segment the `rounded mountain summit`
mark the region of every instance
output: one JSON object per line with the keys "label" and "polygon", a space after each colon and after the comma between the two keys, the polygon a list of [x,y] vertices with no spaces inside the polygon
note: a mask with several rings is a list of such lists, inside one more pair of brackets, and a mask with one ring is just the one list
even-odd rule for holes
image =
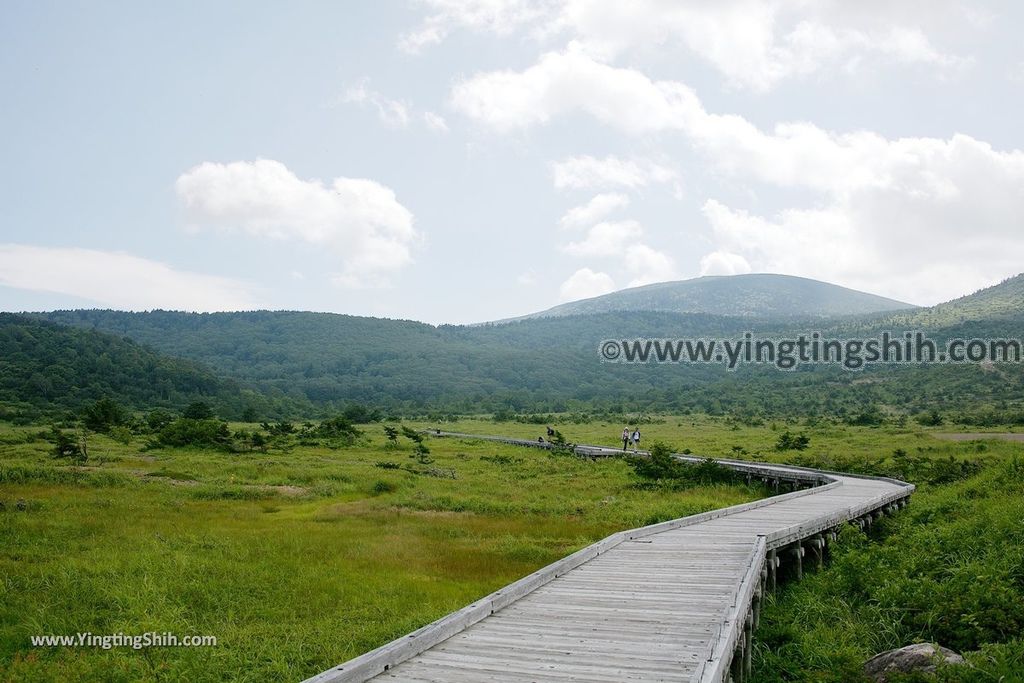
{"label": "rounded mountain summit", "polygon": [[726,276],[707,276],[686,280],[659,283],[625,289],[600,296],[566,303],[518,319],[579,315],[620,311],[655,311],[769,318],[810,317],[828,317],[888,312],[918,308],[912,304],[812,279],[778,274],[745,274]]}

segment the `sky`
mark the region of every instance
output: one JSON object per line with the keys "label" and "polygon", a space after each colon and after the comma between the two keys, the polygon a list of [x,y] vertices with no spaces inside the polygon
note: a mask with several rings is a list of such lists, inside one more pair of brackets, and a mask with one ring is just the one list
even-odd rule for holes
{"label": "sky", "polygon": [[452,324],[501,319],[632,286],[709,275],[769,272],[811,277],[921,305],[955,298],[1024,271],[1024,48],[1016,30],[1024,23],[1024,5],[1018,2],[782,0],[539,0],[383,0],[379,2],[181,2],[4,0],[0,16],[0,311],[94,308],[214,311],[264,309],[314,310]]}

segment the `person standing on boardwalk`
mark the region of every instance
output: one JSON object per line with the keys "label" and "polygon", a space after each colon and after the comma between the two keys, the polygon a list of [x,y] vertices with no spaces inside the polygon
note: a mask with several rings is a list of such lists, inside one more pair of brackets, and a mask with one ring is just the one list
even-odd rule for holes
{"label": "person standing on boardwalk", "polygon": [[624,427],[622,433],[621,437],[623,444],[623,451],[626,451],[628,447],[630,439],[630,432],[628,427]]}
{"label": "person standing on boardwalk", "polygon": [[641,437],[640,432],[638,427],[634,429],[632,434],[633,448],[634,453],[637,452]]}

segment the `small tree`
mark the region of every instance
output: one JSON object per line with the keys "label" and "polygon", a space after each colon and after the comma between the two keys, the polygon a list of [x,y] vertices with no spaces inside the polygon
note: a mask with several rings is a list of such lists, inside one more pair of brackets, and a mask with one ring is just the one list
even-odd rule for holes
{"label": "small tree", "polygon": [[173,422],[175,418],[170,412],[160,409],[154,409],[147,414],[146,419],[146,423],[149,429],[154,432],[158,432],[164,427]]}
{"label": "small tree", "polygon": [[358,424],[365,424],[373,422],[378,422],[384,417],[379,409],[372,409],[358,403],[354,403],[346,406],[342,412],[342,416],[349,420],[350,422]]}
{"label": "small tree", "polygon": [[407,426],[403,425],[401,427],[401,431],[404,436],[412,441],[417,444],[422,443],[424,439],[423,435],[415,430]]}
{"label": "small tree", "polygon": [[58,458],[67,458],[80,464],[86,462],[88,458],[87,448],[84,433],[80,435],[80,439],[75,439],[67,434],[57,426],[55,424],[51,429],[51,439],[54,444],[53,452],[53,457]]}
{"label": "small tree", "polygon": [[90,430],[98,432],[107,432],[113,427],[123,425],[126,420],[126,412],[120,404],[109,398],[102,398],[84,409],[82,415],[83,424]]}
{"label": "small tree", "polygon": [[206,403],[202,401],[196,401],[189,404],[182,413],[182,417],[195,420],[205,420],[214,418],[214,413],[211,407]]}
{"label": "small tree", "polygon": [[775,446],[776,450],[780,451],[791,450],[806,450],[809,446],[810,439],[805,433],[793,434],[788,430],[779,436]]}
{"label": "small tree", "polygon": [[561,455],[564,454],[575,454],[575,445],[568,442],[559,430],[554,430],[554,434],[548,439],[551,446],[550,452]]}
{"label": "small tree", "polygon": [[387,447],[392,448],[397,448],[398,446],[399,431],[394,426],[386,425],[382,428],[388,440]]}
{"label": "small tree", "polygon": [[670,447],[660,441],[652,444],[649,451],[650,457],[630,456],[628,461],[638,475],[646,479],[658,480],[680,478],[682,465],[671,457],[672,451]]}
{"label": "small tree", "polygon": [[417,461],[421,464],[430,464],[434,462],[430,456],[430,449],[421,441],[415,444],[414,451],[417,457]]}
{"label": "small tree", "polygon": [[252,447],[258,449],[262,452],[267,453],[268,442],[261,432],[254,432],[251,438]]}
{"label": "small tree", "polygon": [[340,439],[350,444],[354,443],[356,439],[362,435],[361,431],[355,427],[349,419],[343,416],[337,416],[332,418],[322,421],[315,431],[316,435],[322,438],[335,439]]}

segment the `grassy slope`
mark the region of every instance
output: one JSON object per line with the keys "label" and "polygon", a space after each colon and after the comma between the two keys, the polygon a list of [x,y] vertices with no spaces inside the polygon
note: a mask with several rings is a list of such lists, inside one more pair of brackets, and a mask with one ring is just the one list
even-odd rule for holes
{"label": "grassy slope", "polygon": [[[378,460],[414,465],[408,444],[398,451],[386,449],[378,427],[370,427],[371,441],[343,451],[297,447],[289,453],[235,455],[182,449],[138,453],[139,441],[124,447],[99,436],[92,437],[90,467],[81,470],[52,460],[44,442],[28,440],[34,430],[0,427],[0,538],[0,681],[92,680],[251,680],[298,680],[386,642],[616,530],[756,498],[758,491],[739,487],[696,488],[680,493],[632,489],[633,475],[623,461],[590,462],[507,446],[449,440],[431,440],[433,467],[455,468],[459,479],[449,480],[375,467]],[[217,635],[218,647],[131,650],[31,649],[30,634],[137,633],[149,631]],[[18,499],[26,501],[28,510],[17,511]]]}

